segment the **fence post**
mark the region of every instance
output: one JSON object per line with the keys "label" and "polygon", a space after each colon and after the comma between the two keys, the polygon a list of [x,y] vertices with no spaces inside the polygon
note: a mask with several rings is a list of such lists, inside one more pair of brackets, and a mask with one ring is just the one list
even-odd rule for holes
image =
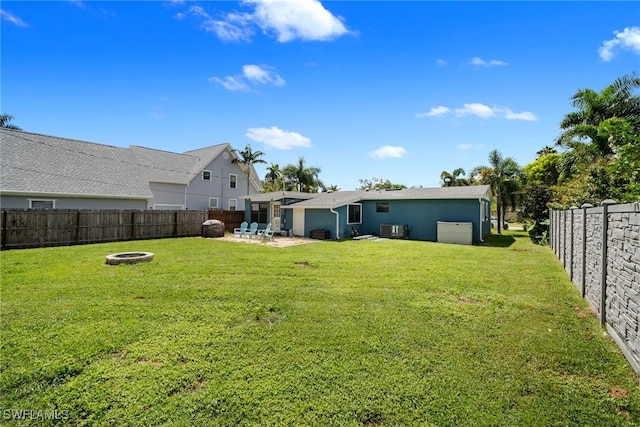
{"label": "fence post", "polygon": [[573,272],[574,250],[574,242],[575,238],[574,233],[574,211],[579,208],[576,206],[571,206],[570,209],[571,214],[570,219],[571,236],[570,245],[570,255],[569,274],[570,280],[573,284]]}
{"label": "fence post", "polygon": [[80,230],[81,217],[81,213],[79,209],[76,212],[76,218],[75,237],[75,242],[78,244],[80,240],[81,231]]}
{"label": "fence post", "polygon": [[586,293],[586,241],[587,219],[587,209],[594,206],[590,204],[586,203],[581,205],[583,213],[582,241],[582,263],[581,270],[582,268],[581,279],[581,288],[582,298],[584,298]]}
{"label": "fence post", "polygon": [[566,209],[562,211],[562,267],[567,272],[567,211]]}
{"label": "fence post", "polygon": [[136,224],[135,220],[136,218],[135,211],[134,209],[131,213],[131,238],[133,241],[136,237]]}
{"label": "fence post", "polygon": [[2,212],[2,222],[1,226],[2,228],[1,232],[2,234],[1,238],[2,242],[2,249],[6,248],[7,242],[7,217],[8,213],[5,209]]}
{"label": "fence post", "polygon": [[617,202],[611,199],[606,199],[601,204],[603,209],[602,212],[603,217],[602,220],[602,241],[601,245],[602,249],[601,268],[601,290],[600,313],[600,324],[605,326],[606,320],[606,293],[607,265],[608,221],[608,206],[616,203]]}

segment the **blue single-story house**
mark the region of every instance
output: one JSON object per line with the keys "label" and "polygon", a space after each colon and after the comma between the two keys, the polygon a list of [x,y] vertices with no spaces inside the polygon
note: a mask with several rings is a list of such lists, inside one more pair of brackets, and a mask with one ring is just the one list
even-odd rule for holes
{"label": "blue single-story house", "polygon": [[464,225],[470,234],[469,240],[475,243],[483,242],[485,237],[491,233],[490,219],[491,215],[491,191],[489,186],[464,186],[458,187],[418,188],[392,190],[344,191],[317,193],[279,192],[257,194],[246,197],[245,219],[249,222],[257,222],[264,227],[269,221],[276,232],[287,231],[296,236],[310,236],[319,232],[326,238],[335,239],[348,238],[355,232],[361,235],[371,235],[429,241],[438,241],[439,228],[441,236],[445,225]]}

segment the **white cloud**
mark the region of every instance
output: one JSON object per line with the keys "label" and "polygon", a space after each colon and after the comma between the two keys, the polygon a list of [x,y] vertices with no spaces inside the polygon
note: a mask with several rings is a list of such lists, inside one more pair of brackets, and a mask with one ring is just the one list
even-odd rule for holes
{"label": "white cloud", "polygon": [[492,108],[483,104],[477,103],[472,103],[470,104],[464,104],[463,108],[458,108],[454,110],[455,116],[462,117],[468,115],[474,115],[485,119],[495,117],[496,113]]}
{"label": "white cloud", "polygon": [[280,75],[273,71],[273,67],[262,65],[248,64],[243,66],[243,71],[241,75],[237,75],[222,77],[213,77],[209,78],[210,82],[219,84],[229,91],[242,91],[246,92],[251,90],[252,86],[261,85],[266,85],[283,86],[286,82]]}
{"label": "white cloud", "polygon": [[614,51],[618,48],[625,50],[629,50],[640,55],[640,27],[627,27],[622,32],[614,31],[616,37],[610,40],[604,41],[602,45],[599,49],[599,53],[600,57],[603,61],[608,62],[612,60],[614,55]]}
{"label": "white cloud", "polygon": [[242,80],[242,77],[232,76],[227,76],[223,78],[217,77],[213,77],[209,78],[210,82],[219,84],[229,91],[238,91],[245,92],[251,90],[248,84]]}
{"label": "white cloud", "polygon": [[284,0],[280,1],[266,0],[244,0],[248,4],[252,4],[256,6],[253,16],[256,23],[266,33],[275,32],[279,42],[287,42],[295,39],[308,40],[328,40],[336,38],[349,32],[341,20],[333,15],[317,0]]}
{"label": "white cloud", "polygon": [[[331,40],[349,33],[341,18],[335,16],[330,12],[317,0],[242,0],[243,5],[253,7],[253,13],[230,13],[215,19],[200,6],[193,6],[189,8],[189,13],[203,21],[202,26],[206,31],[212,32],[224,41],[249,41],[255,33],[255,27],[259,28],[264,34],[275,36],[279,42],[286,42],[298,39],[308,41],[316,41]],[[181,18],[184,14],[177,14],[176,18]]]}
{"label": "white cloud", "polygon": [[28,25],[18,17],[7,11],[3,9],[0,9],[0,15],[1,19],[9,22],[19,27],[28,27]]}
{"label": "white cloud", "polygon": [[474,57],[471,61],[471,64],[478,67],[485,67],[487,68],[497,66],[505,66],[509,64],[505,62],[504,61],[492,59],[493,60],[486,61],[478,57]]}
{"label": "white cloud", "polygon": [[266,66],[264,65],[260,66],[260,65],[249,64],[243,66],[243,73],[246,79],[254,83],[259,84],[272,84],[277,86],[281,86],[285,84],[285,82],[280,75],[272,71],[273,67]]}
{"label": "white cloud", "polygon": [[508,120],[516,120],[533,121],[537,121],[537,118],[533,113],[526,111],[519,113],[515,113],[509,109],[507,108],[506,108],[501,111],[504,113],[504,117]]}
{"label": "white cloud", "polygon": [[483,119],[499,118],[511,120],[537,121],[536,115],[528,111],[525,111],[517,113],[508,108],[496,107],[491,107],[481,103],[467,103],[460,108],[450,109],[449,107],[443,106],[432,107],[429,112],[416,114],[417,117],[429,117],[442,116],[452,112],[456,117],[475,116],[479,117]]}
{"label": "white cloud", "polygon": [[252,128],[248,129],[245,135],[246,136],[254,141],[262,143],[272,148],[286,150],[298,147],[311,147],[311,140],[298,133],[280,129],[280,128],[274,126],[270,128]]}
{"label": "white cloud", "polygon": [[443,59],[437,59],[436,62],[437,65],[441,67],[445,67],[447,65],[447,61]]}
{"label": "white cloud", "polygon": [[450,112],[450,108],[443,106],[436,106],[438,107],[434,107],[430,108],[429,112],[416,114],[417,117],[423,117],[440,116],[446,114]]}
{"label": "white cloud", "polygon": [[[255,33],[249,25],[251,19],[249,15],[245,14],[232,13],[227,15],[221,19],[215,19],[207,13],[203,7],[199,6],[193,6],[188,9],[188,13],[199,18],[203,21],[202,26],[207,32],[212,32],[222,40],[227,41],[249,41],[251,36]],[[179,13],[174,16],[178,19],[183,19],[185,14]]]}
{"label": "white cloud", "polygon": [[368,154],[370,157],[378,159],[391,158],[400,158],[406,156],[406,151],[403,147],[395,146],[385,145]]}

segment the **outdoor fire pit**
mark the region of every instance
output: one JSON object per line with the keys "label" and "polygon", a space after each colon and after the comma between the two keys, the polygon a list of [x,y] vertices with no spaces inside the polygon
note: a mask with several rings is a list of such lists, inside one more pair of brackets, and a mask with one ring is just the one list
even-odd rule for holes
{"label": "outdoor fire pit", "polygon": [[106,257],[106,264],[112,265],[127,264],[133,264],[141,262],[148,262],[152,260],[154,254],[150,252],[125,252],[123,253],[119,253],[108,255]]}

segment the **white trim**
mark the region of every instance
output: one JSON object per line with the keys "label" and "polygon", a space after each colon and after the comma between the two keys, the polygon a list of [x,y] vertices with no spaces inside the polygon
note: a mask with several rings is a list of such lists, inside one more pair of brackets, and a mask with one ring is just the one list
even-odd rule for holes
{"label": "white trim", "polygon": [[[208,205],[208,209],[220,209],[219,198],[217,197],[209,197]],[[214,201],[215,199],[215,206],[212,206],[212,201]]]}
{"label": "white trim", "polygon": [[[229,174],[229,188],[232,189],[237,189],[238,187],[238,174],[230,173]],[[232,177],[236,177],[235,178],[234,182],[233,180],[234,186],[230,185],[232,184]]]}
{"label": "white trim", "polygon": [[[212,171],[210,170],[202,170],[201,177],[202,180],[205,181],[212,181],[213,175]],[[209,179],[205,178],[205,173],[208,173],[209,175]]]}
{"label": "white trim", "polygon": [[[29,209],[55,209],[56,201],[55,199],[28,199],[29,205]],[[51,202],[52,206],[49,208],[50,207],[42,208],[33,208],[33,202]]]}
{"label": "white trim", "polygon": [[[229,210],[233,211],[237,211],[238,210],[237,205],[237,199],[233,198],[232,198],[230,199],[229,200]],[[233,205],[232,207],[232,203],[233,201]]]}

